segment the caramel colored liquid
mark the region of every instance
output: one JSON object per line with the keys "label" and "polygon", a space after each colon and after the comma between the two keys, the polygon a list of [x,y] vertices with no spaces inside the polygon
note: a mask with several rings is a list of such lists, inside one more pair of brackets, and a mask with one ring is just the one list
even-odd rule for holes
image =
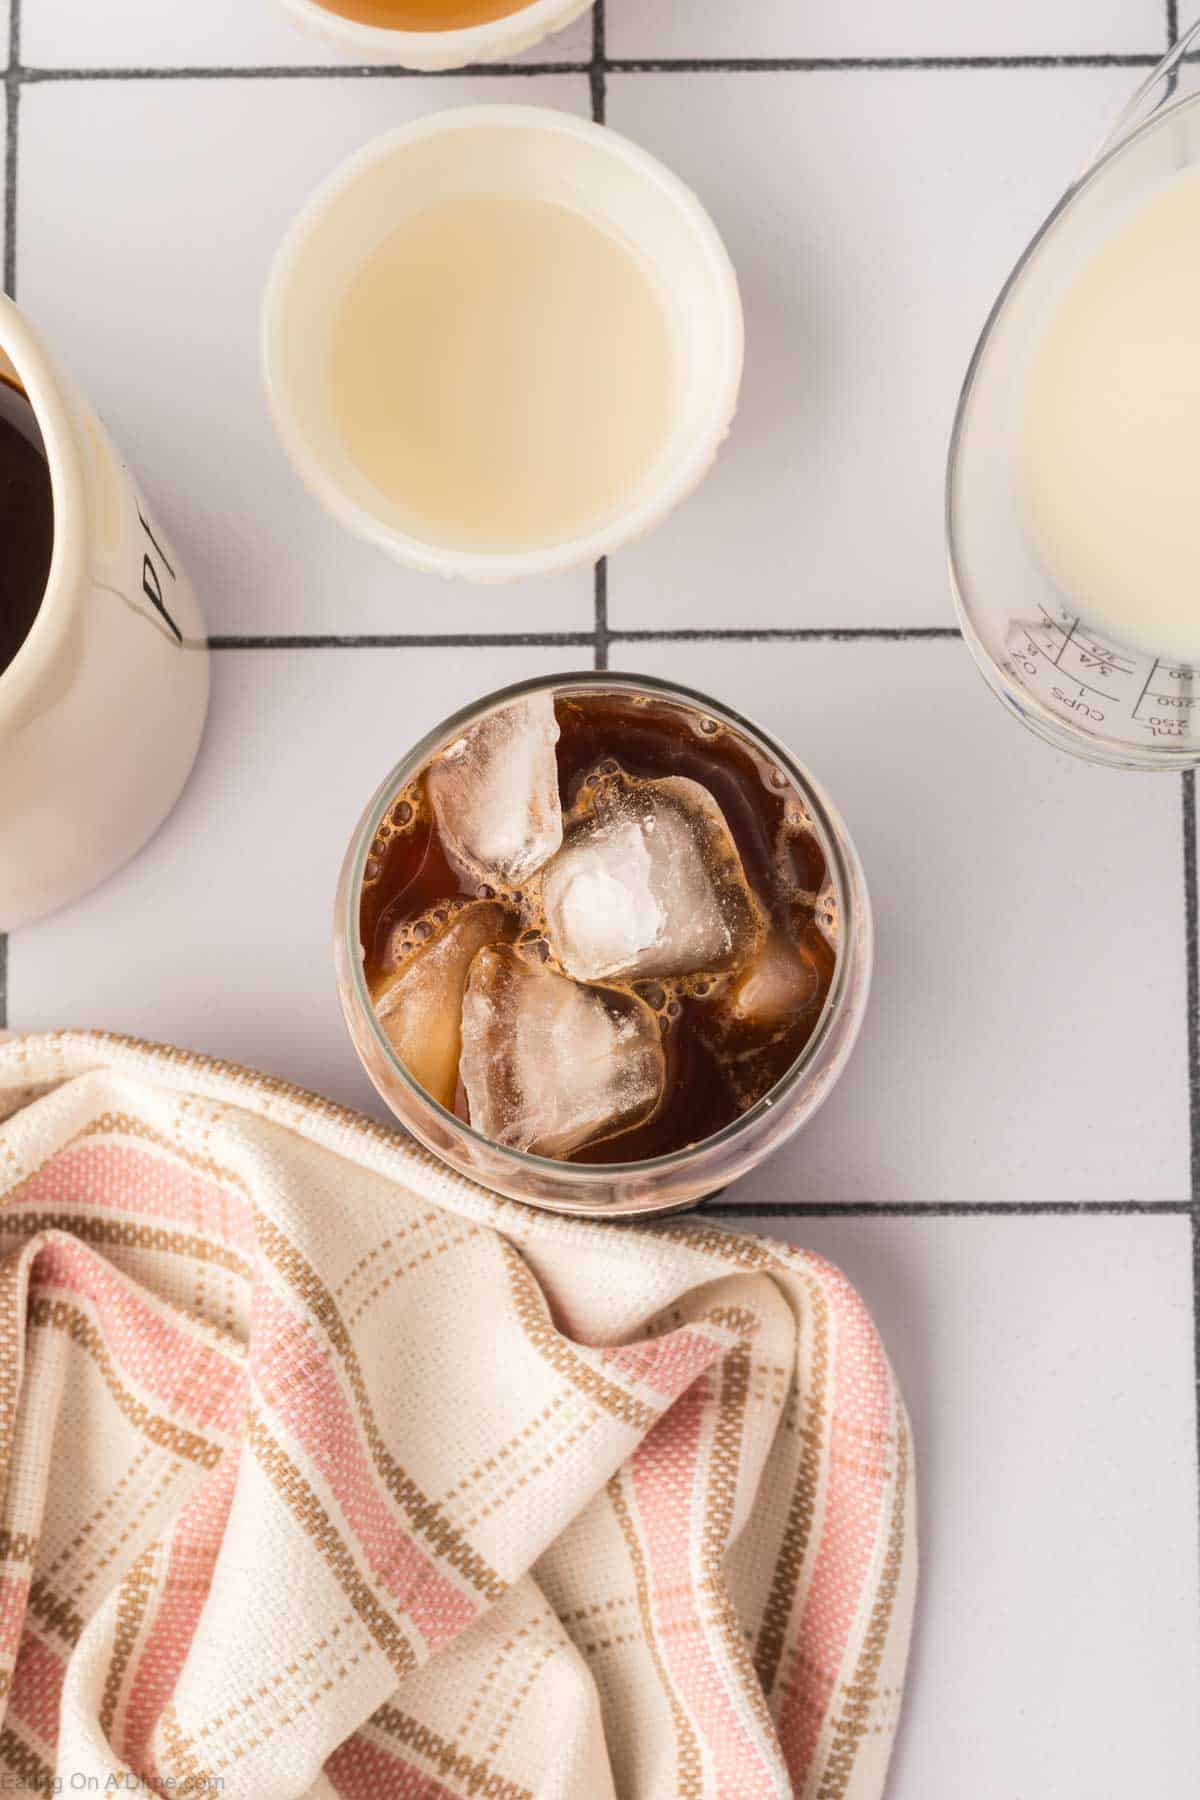
{"label": "caramel colored liquid", "polygon": [[[839,922],[825,856],[800,798],[779,770],[763,761],[743,739],[674,704],[624,694],[563,694],[557,701],[559,790],[564,807],[570,807],[591,770],[615,761],[629,775],[648,779],[680,775],[704,785],[720,805],[768,927],[798,949],[814,971],[813,989],[793,1014],[768,1025],[723,1023],[721,980],[639,981],[628,988],[659,1015],[667,1061],[665,1101],[647,1124],[577,1151],[569,1160],[584,1163],[639,1161],[684,1148],[726,1127],[777,1084],[803,1051],[818,1023],[836,971]],[[366,978],[372,988],[387,972],[387,947],[393,928],[455,898],[480,892],[463,884],[446,858],[420,776],[396,801],[373,849],[361,897],[360,928]],[[514,933],[523,923],[514,910]]]}
{"label": "caramel colored liquid", "polygon": [[666,316],[651,282],[629,250],[580,214],[551,202],[511,195],[465,195],[444,201],[404,222],[369,258],[350,287],[334,326],[331,374],[338,429],[351,459],[419,537],[475,549],[511,550],[564,541],[611,516],[647,472],[665,440],[672,405],[673,363]]}
{"label": "caramel colored liquid", "polygon": [[7,420],[0,417],[0,677],[16,657],[36,620],[44,593],[53,547],[53,502],[49,471],[43,454]]}
{"label": "caramel colored liquid", "polygon": [[482,25],[524,10],[525,6],[510,0],[319,0],[325,10],[336,16],[369,26],[398,30],[421,31],[446,31]]}

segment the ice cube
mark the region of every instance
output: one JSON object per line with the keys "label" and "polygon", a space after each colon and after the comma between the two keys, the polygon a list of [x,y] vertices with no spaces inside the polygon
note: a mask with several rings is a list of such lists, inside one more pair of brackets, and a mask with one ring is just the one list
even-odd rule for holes
{"label": "ice cube", "polygon": [[804,922],[798,915],[789,926],[772,927],[750,963],[713,983],[711,994],[695,1021],[696,1032],[721,1065],[730,1092],[740,1111],[757,1104],[784,1076],[816,1024],[820,1004],[833,978],[837,958],[810,917]]}
{"label": "ice cube", "polygon": [[815,1000],[822,980],[810,950],[775,929],[768,934],[759,951],[749,965],[732,978],[716,1009],[720,1018],[730,1026],[749,1028],[760,1034],[770,1034],[791,1025]]}
{"label": "ice cube", "polygon": [[562,819],[555,748],[559,735],[552,694],[544,691],[519,700],[486,717],[438,755],[427,774],[428,789],[443,846],[453,864],[470,879],[488,878],[497,885],[519,887],[557,851],[562,841]]}
{"label": "ice cube", "polygon": [[[392,1048],[413,1077],[443,1106],[453,1109],[457,1088],[461,1039],[462,999],[471,963],[481,948],[512,936],[515,926],[501,903],[479,899],[451,913],[440,927],[429,915],[395,931],[388,951],[398,965],[378,981],[372,996],[377,1017]],[[405,951],[399,948],[400,936],[411,946]]]}
{"label": "ice cube", "polygon": [[461,1072],[473,1126],[498,1145],[560,1159],[585,1145],[611,1138],[647,1121],[660,1103],[666,1077],[661,1031],[650,1008],[633,996],[586,988],[522,956],[510,947],[482,949],[472,965],[463,1004]]}
{"label": "ice cube", "polygon": [[598,981],[677,976],[700,970],[713,973],[737,966],[752,956],[761,933],[760,919],[733,839],[718,803],[700,783],[679,776],[647,781],[618,773],[585,794],[568,826],[563,848],[542,874],[542,892],[549,942],[561,965],[579,981]]}

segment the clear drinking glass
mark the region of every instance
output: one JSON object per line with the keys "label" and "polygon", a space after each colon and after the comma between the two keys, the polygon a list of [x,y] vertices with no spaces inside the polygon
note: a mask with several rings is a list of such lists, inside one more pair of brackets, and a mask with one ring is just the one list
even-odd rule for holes
{"label": "clear drinking glass", "polygon": [[[383,782],[361,818],[343,864],[336,901],[334,943],[339,994],[350,1034],[364,1067],[386,1104],[419,1141],[459,1172],[504,1195],[555,1211],[598,1216],[643,1214],[682,1208],[738,1179],[809,1121],[840,1075],[856,1042],[868,995],[874,947],[871,912],[862,866],[845,826],[814,778],[766,733],[706,696],[647,677],[588,672],[535,679],[493,694],[448,719],[413,748]],[[398,794],[437,753],[486,716],[530,694],[543,692],[647,695],[712,717],[780,769],[807,809],[824,854],[837,903],[840,928],[838,957],[831,988],[812,1037],[789,1071],[768,1094],[727,1128],[686,1149],[640,1162],[594,1165],[563,1162],[498,1147],[440,1105],[414,1080],[392,1050],[376,1018],[364,978],[359,929],[360,896],[366,860],[379,828]]]}
{"label": "clear drinking glass", "polygon": [[1081,176],[1073,183],[1025,252],[993,308],[968,371],[953,431],[947,485],[947,527],[951,572],[964,638],[990,687],[1025,725],[1056,747],[1101,764],[1139,770],[1188,768],[1200,762],[1200,672],[1094,630],[1042,567],[1025,525],[1018,447],[1030,367],[1046,328],[1085,265],[1170,179],[1200,164],[1200,20],[1140,88]]}

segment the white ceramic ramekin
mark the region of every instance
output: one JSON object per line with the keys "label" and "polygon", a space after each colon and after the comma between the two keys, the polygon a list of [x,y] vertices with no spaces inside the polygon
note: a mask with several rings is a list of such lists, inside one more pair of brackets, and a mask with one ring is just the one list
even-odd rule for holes
{"label": "white ceramic ramekin", "polygon": [[[456,109],[425,117],[375,141],[344,164],[312,198],[283,241],[270,277],[263,311],[262,354],[268,401],[285,449],[306,486],[343,525],[411,567],[490,583],[589,564],[649,531],[700,482],[728,431],[736,408],[743,358],[743,321],[736,277],[716,228],[693,193],[650,154],[603,126],[552,109],[501,105]],[[651,277],[668,319],[675,361],[675,410],[662,452],[620,511],[582,535],[517,551],[470,550],[423,539],[358,469],[344,447],[334,415],[330,352],[334,323],[347,289],[366,259],[407,217],[457,195],[501,193],[538,198],[571,207],[627,245]]]}
{"label": "white ceramic ramekin", "polygon": [[534,0],[499,19],[473,27],[452,30],[418,31],[365,25],[336,15],[314,0],[278,0],[284,11],[295,21],[359,62],[390,63],[413,69],[435,71],[511,58],[540,42],[543,38],[564,28],[589,9],[593,0]]}

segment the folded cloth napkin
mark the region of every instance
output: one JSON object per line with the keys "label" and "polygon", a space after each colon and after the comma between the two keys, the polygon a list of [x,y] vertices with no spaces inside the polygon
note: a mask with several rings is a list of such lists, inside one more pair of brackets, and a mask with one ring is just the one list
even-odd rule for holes
{"label": "folded cloth napkin", "polygon": [[865,1309],[841,1275],[813,1255],[695,1220],[635,1228],[554,1218],[487,1195],[393,1132],[275,1081],[191,1055],[94,1033],[13,1039],[0,1052],[0,1783],[13,1789],[415,1800],[677,1800],[688,1797],[874,1800],[881,1795],[901,1692],[915,1581],[914,1492],[909,1425],[883,1349]]}

